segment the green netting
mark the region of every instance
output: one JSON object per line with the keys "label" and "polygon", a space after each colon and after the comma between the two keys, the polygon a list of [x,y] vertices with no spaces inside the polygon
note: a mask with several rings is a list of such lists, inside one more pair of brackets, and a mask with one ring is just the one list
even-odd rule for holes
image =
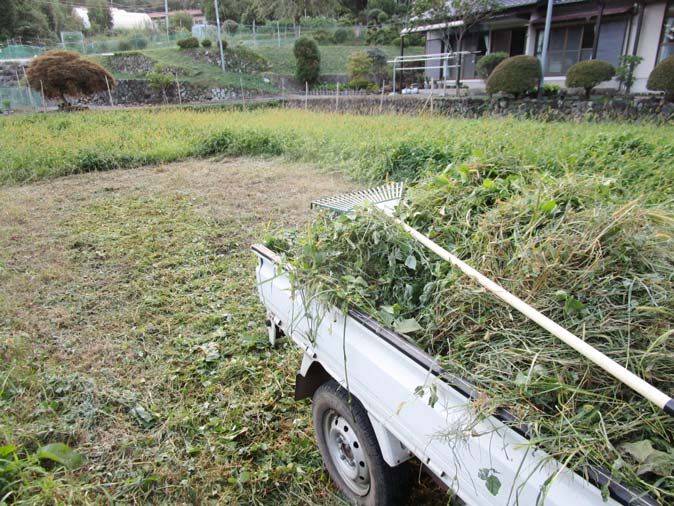
{"label": "green netting", "polygon": [[24,45],[10,45],[6,46],[0,46],[0,60],[17,59],[28,59],[40,54],[43,52],[44,48],[36,46]]}
{"label": "green netting", "polygon": [[41,95],[38,93],[26,87],[0,87],[0,109],[4,111],[8,109],[13,110],[27,110],[41,108],[42,104]]}

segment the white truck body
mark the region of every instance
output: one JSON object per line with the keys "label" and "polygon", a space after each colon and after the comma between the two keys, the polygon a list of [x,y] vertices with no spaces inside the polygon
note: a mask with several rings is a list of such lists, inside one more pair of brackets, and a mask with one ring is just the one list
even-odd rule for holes
{"label": "white truck body", "polygon": [[[305,378],[319,368],[356,396],[367,410],[385,461],[394,467],[413,455],[466,504],[478,506],[545,505],[549,506],[656,505],[650,497],[640,495],[616,482],[599,469],[588,469],[585,478],[565,467],[527,439],[525,431],[518,431],[502,422],[507,413],[476,420],[474,391],[469,384],[441,370],[430,357],[399,334],[383,327],[369,317],[354,310],[344,313],[315,301],[306,300],[301,289],[292,287],[288,272],[279,265],[280,257],[263,246],[253,246],[259,260],[256,270],[259,295],[267,310],[269,319],[298,345],[304,353],[299,379]],[[606,493],[604,498],[600,488],[603,484]]]}

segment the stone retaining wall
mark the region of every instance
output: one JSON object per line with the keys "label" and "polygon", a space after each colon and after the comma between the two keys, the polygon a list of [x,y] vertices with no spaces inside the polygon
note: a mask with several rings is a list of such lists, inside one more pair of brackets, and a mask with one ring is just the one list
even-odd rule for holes
{"label": "stone retaining wall", "polygon": [[[139,80],[119,80],[112,94],[114,105],[146,105],[167,103],[172,104],[179,104],[178,88],[175,82],[170,85],[164,95],[161,90],[151,89],[147,80],[137,79]],[[183,103],[194,102],[217,102],[242,98],[239,90],[220,88],[205,88],[182,82],[180,86],[181,99]],[[79,104],[110,105],[110,100],[107,91],[80,100]],[[257,94],[246,91],[246,98]]]}
{"label": "stone retaining wall", "polygon": [[[575,97],[566,96],[558,98],[512,100],[504,98],[475,97],[465,98],[434,97],[432,111],[436,114],[474,118],[489,116],[503,117],[508,116],[554,121],[559,120],[575,121],[590,120],[632,120],[647,119],[661,121],[670,121],[674,119],[674,104],[664,103],[662,99],[654,96],[627,98],[617,96],[588,101]],[[385,96],[382,102],[379,95],[340,97],[339,104],[339,111],[359,114],[375,114],[381,112],[394,112],[404,114],[419,114],[431,112],[431,103],[426,96]],[[311,96],[307,101],[307,109],[334,112],[336,108],[335,95],[330,96]],[[288,99],[286,103],[288,107],[305,108],[305,101],[303,97],[295,96]]]}

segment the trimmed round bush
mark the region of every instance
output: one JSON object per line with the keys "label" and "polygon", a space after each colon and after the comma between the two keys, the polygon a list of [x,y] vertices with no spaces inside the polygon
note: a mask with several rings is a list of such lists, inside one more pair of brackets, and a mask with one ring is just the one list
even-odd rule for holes
{"label": "trimmed round bush", "polygon": [[317,43],[322,45],[329,44],[333,42],[333,37],[328,31],[320,29],[321,30],[316,30],[312,33],[312,37]]}
{"label": "trimmed round bush", "polygon": [[201,43],[202,47],[206,48],[210,48],[212,45],[212,41],[209,39],[205,39],[201,41]]}
{"label": "trimmed round bush", "polygon": [[674,54],[659,63],[650,74],[647,83],[647,89],[654,91],[661,91],[665,92],[665,98],[669,101],[674,101]]}
{"label": "trimmed round bush", "polygon": [[295,41],[293,52],[296,59],[296,71],[295,76],[300,83],[306,82],[312,84],[317,81],[320,73],[320,53],[316,42],[312,39],[305,37],[301,37]]}
{"label": "trimmed round bush", "polygon": [[487,93],[492,94],[501,92],[511,94],[517,97],[534,89],[538,86],[542,74],[540,63],[536,57],[524,55],[520,55],[508,58],[499,63],[489,76],[486,85]]}
{"label": "trimmed round bush", "polygon": [[615,68],[608,62],[601,60],[590,60],[580,62],[575,64],[568,70],[566,78],[566,86],[570,88],[583,88],[585,91],[585,96],[589,99],[592,89],[602,82],[610,80],[615,74]]}
{"label": "trimmed round bush", "polygon": [[487,79],[492,72],[496,67],[496,66],[509,57],[508,53],[502,52],[494,52],[486,55],[479,59],[475,67],[477,75],[483,79]]}
{"label": "trimmed round bush", "polygon": [[177,45],[182,49],[197,48],[199,47],[199,40],[195,37],[186,37],[188,38],[180,39],[177,41]]}
{"label": "trimmed round bush", "polygon": [[239,26],[237,22],[233,20],[229,19],[228,19],[224,21],[223,25],[225,32],[231,36],[235,35],[237,33]]}
{"label": "trimmed round bush", "polygon": [[333,36],[334,43],[338,44],[342,44],[346,42],[349,38],[349,32],[347,29],[343,28],[338,28],[335,32]]}

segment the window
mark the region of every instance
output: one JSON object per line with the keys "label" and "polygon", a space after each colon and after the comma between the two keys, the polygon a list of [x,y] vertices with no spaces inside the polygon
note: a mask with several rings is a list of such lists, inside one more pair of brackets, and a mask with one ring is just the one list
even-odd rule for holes
{"label": "window", "polygon": [[667,8],[664,19],[658,56],[658,62],[659,62],[674,54],[674,5],[670,2]]}
{"label": "window", "polygon": [[[594,24],[580,25],[552,28],[550,34],[547,68],[544,71],[545,75],[565,75],[569,68],[577,62],[591,59],[595,35],[594,32]],[[543,40],[543,29],[537,31],[536,48],[536,54],[539,58],[542,52]]]}

